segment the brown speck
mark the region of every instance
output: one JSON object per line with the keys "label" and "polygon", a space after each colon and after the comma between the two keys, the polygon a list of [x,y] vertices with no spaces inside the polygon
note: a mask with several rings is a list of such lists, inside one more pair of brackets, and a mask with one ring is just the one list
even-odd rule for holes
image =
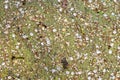
{"label": "brown speck", "polygon": [[68,2],[67,0],[62,0],[62,6],[63,8],[67,8]]}
{"label": "brown speck", "polygon": [[11,58],[12,60],[17,59],[24,59],[24,57],[18,57],[12,56]]}
{"label": "brown speck", "polygon": [[40,38],[43,38],[43,36],[40,36]]}
{"label": "brown speck", "polygon": [[26,0],[22,0],[21,3],[22,1],[22,5],[26,5]]}
{"label": "brown speck", "polygon": [[15,58],[15,56],[12,56],[11,59],[14,60]]}
{"label": "brown speck", "polygon": [[39,22],[37,25],[39,26],[40,25],[46,28],[48,27],[42,22]]}
{"label": "brown speck", "polygon": [[108,49],[112,48],[110,47],[112,46],[108,45]]}
{"label": "brown speck", "polygon": [[62,58],[61,62],[63,66],[64,69],[67,69],[68,67],[68,63],[65,57],[63,58]]}

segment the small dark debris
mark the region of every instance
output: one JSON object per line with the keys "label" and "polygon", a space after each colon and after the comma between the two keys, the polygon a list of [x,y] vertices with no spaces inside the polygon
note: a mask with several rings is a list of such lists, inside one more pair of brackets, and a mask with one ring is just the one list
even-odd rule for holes
{"label": "small dark debris", "polygon": [[28,36],[26,39],[27,40],[29,40]]}
{"label": "small dark debris", "polygon": [[11,60],[18,59],[24,59],[24,57],[17,57],[13,56],[12,55]]}
{"label": "small dark debris", "polygon": [[43,36],[40,36],[40,38],[43,38]]}
{"label": "small dark debris", "polygon": [[64,69],[67,69],[68,67],[68,63],[65,57],[63,58],[62,58],[61,62],[63,66]]}
{"label": "small dark debris", "polygon": [[17,27],[17,31],[19,32],[20,31],[20,27]]}
{"label": "small dark debris", "polygon": [[108,49],[112,48],[110,47],[112,46],[108,45]]}
{"label": "small dark debris", "polygon": [[44,23],[40,21],[37,25],[39,26],[40,25],[45,27],[46,29],[47,27]]}
{"label": "small dark debris", "polygon": [[97,13],[100,13],[98,10]]}
{"label": "small dark debris", "polygon": [[22,5],[26,5],[26,0],[22,0],[21,3],[22,1]]}
{"label": "small dark debris", "polygon": [[15,58],[15,56],[11,56],[13,57],[10,59],[14,60]]}

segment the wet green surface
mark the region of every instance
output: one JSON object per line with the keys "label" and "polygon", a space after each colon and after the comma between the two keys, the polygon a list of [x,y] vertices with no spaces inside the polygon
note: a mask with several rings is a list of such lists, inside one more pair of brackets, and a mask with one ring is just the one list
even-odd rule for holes
{"label": "wet green surface", "polygon": [[[0,76],[1,80],[9,80],[7,79],[14,80],[12,79],[19,80],[71,80],[89,80],[89,78],[97,80],[112,80],[117,79],[120,75],[120,35],[120,8],[119,1],[117,4],[116,2],[107,0],[102,2],[102,0],[97,2],[93,2],[89,3],[81,0],[68,0],[64,0],[60,2],[52,0],[51,1],[47,0],[26,0],[26,2],[11,0],[7,2],[7,1],[0,0]],[[64,65],[60,62],[65,56],[67,63],[68,61],[67,69],[64,69]],[[8,5],[8,8],[4,7]]]}

